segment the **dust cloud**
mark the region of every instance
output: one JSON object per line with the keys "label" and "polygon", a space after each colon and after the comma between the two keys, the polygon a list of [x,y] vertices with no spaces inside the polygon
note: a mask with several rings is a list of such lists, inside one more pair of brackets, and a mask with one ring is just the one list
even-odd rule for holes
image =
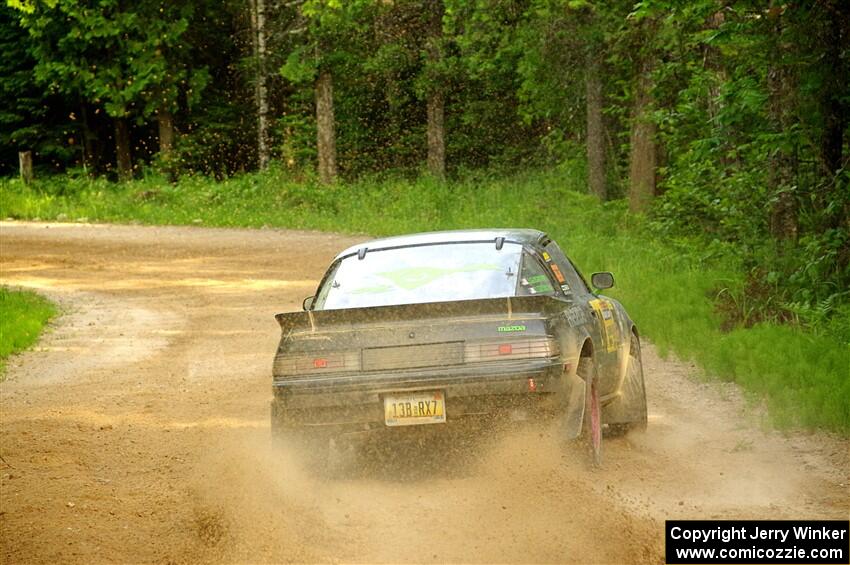
{"label": "dust cloud", "polygon": [[[334,453],[329,469],[312,469],[309,458],[292,446],[272,444],[265,430],[242,431],[239,437],[204,454],[192,487],[199,509],[199,535],[207,539],[206,557],[218,561],[274,561],[285,555],[295,561],[418,562],[661,562],[655,520],[611,509],[608,500],[588,486],[595,479],[580,448],[564,450],[548,427],[528,422],[511,431],[482,426],[472,430],[454,429],[446,436],[429,432]],[[611,532],[617,543],[601,542],[599,532]]]}

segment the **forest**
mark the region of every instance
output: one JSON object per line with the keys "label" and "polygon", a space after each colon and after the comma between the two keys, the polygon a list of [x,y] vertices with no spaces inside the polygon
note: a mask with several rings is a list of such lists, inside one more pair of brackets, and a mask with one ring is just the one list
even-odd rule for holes
{"label": "forest", "polygon": [[[350,218],[342,208],[395,195],[425,203],[488,200],[488,183],[513,196],[487,201],[486,207],[508,206],[492,217],[509,220],[529,181],[540,211],[570,197],[558,183],[588,194],[587,207],[598,206],[631,230],[628,234],[690,258],[695,270],[721,260],[733,265],[735,283],[708,285],[710,322],[720,333],[769,323],[827,337],[847,354],[850,334],[850,3],[843,0],[644,0],[346,0],[8,0],[0,10],[0,169],[4,218],[67,218],[75,203],[125,194],[121,212],[109,213],[91,203],[86,218],[188,224],[215,203],[241,201],[228,214],[252,199],[281,198],[281,206]],[[372,229],[367,220],[325,225],[320,219],[306,227]],[[848,427],[846,408],[830,427]],[[415,227],[428,228],[430,216],[423,210]],[[363,214],[382,215],[378,205],[363,207]],[[243,218],[242,225],[264,225],[255,218]],[[396,223],[372,232],[414,226]]]}

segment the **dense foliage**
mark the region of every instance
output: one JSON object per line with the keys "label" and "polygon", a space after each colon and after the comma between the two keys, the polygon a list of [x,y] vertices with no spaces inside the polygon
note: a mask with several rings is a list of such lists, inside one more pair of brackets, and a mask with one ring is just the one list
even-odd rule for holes
{"label": "dense foliage", "polygon": [[15,175],[18,151],[33,150],[39,176],[49,169],[125,178],[153,167],[172,179],[196,173],[222,178],[272,164],[293,179],[354,180],[369,175],[460,177],[484,168],[502,173],[523,168],[568,170],[601,199],[629,198],[632,210],[649,214],[654,237],[738,259],[740,276],[711,288],[725,329],[766,321],[793,322],[821,329],[850,314],[850,5],[845,0],[695,0],[594,1],[588,0],[295,0],[204,1],[182,0],[9,0],[0,10],[0,43],[4,49],[0,90],[0,171]]}

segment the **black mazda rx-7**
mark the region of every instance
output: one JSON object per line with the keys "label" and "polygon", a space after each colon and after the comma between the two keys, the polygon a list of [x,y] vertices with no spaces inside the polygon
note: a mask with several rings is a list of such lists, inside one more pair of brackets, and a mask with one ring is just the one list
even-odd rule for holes
{"label": "black mazda rx-7", "polygon": [[276,315],[283,333],[273,364],[272,432],[277,437],[307,439],[319,453],[334,439],[379,432],[398,434],[410,426],[448,426],[482,414],[548,415],[565,441],[585,437],[593,462],[600,463],[603,431],[620,432],[646,425],[647,411],[638,330],[620,303],[597,292],[613,286],[613,276],[606,272],[592,274],[589,285],[572,262],[544,232],[528,229],[494,229],[425,233],[375,240],[351,247],[336,256],[314,295],[304,300],[304,311]]}

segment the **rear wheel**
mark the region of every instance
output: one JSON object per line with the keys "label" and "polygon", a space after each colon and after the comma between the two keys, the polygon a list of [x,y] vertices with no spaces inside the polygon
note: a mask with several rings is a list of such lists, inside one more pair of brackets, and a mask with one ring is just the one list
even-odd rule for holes
{"label": "rear wheel", "polygon": [[585,408],[581,434],[580,438],[586,447],[591,465],[595,467],[601,466],[602,460],[602,430],[601,407],[595,366],[591,357],[581,357],[578,365],[577,372],[586,381]]}
{"label": "rear wheel", "polygon": [[623,406],[617,407],[624,413],[628,415],[628,420],[608,424],[606,434],[613,436],[623,435],[632,430],[644,430],[647,425],[647,407],[644,376],[643,372],[640,342],[636,335],[632,333],[631,338],[629,358],[625,377],[621,389],[620,397],[616,402],[623,403]]}

